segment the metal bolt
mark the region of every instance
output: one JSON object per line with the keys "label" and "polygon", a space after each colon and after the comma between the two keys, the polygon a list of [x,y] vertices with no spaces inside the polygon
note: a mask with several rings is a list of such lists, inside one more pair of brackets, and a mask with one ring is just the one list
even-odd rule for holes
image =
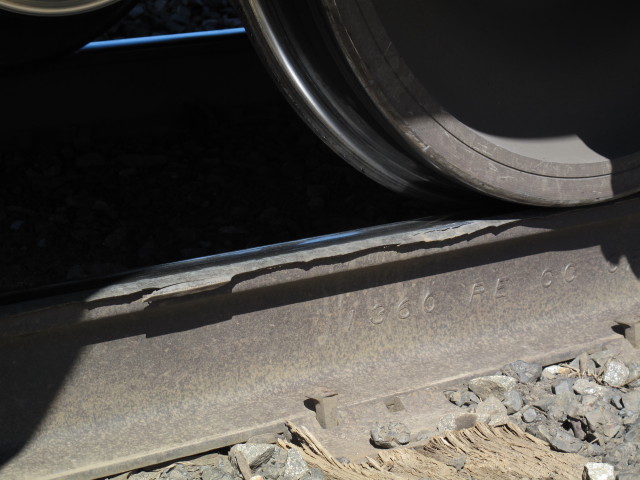
{"label": "metal bolt", "polygon": [[316,418],[321,427],[324,429],[332,428],[338,425],[337,406],[337,392],[324,387],[321,387],[316,389],[312,392],[306,395],[306,397],[315,401],[316,402],[315,406]]}
{"label": "metal bolt", "polygon": [[636,323],[637,324],[629,325],[625,330],[625,337],[631,344],[635,348],[640,348],[640,324]]}
{"label": "metal bolt", "polygon": [[619,319],[615,322],[625,327],[624,334],[625,337],[634,348],[640,348],[640,317],[633,317],[631,318]]}
{"label": "metal bolt", "polygon": [[400,398],[396,396],[394,396],[384,400],[385,405],[388,411],[393,412],[397,412],[405,410],[405,408]]}

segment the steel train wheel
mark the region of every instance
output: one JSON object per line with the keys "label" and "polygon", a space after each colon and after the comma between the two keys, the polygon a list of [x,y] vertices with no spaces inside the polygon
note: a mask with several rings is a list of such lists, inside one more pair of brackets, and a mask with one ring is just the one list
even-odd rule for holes
{"label": "steel train wheel", "polygon": [[351,72],[335,41],[331,36],[319,5],[299,0],[271,1],[240,0],[239,4],[246,28],[255,45],[284,94],[300,115],[320,138],[354,167],[374,180],[394,190],[433,201],[448,202],[473,196],[468,191],[435,172],[415,155],[405,149],[397,135],[385,128],[374,105],[359,87],[357,79]]}
{"label": "steel train wheel", "polygon": [[298,1],[240,0],[247,26],[287,96],[315,131],[351,164],[389,188],[428,198],[474,198],[466,189],[510,201],[534,205],[559,206],[593,204],[640,191],[640,139],[635,130],[640,121],[640,61],[637,57],[640,32],[634,25],[634,12],[547,1],[523,2],[464,2],[445,0],[317,0]]}
{"label": "steel train wheel", "polygon": [[43,60],[74,51],[98,36],[113,24],[133,6],[136,0],[0,0],[0,68]]}

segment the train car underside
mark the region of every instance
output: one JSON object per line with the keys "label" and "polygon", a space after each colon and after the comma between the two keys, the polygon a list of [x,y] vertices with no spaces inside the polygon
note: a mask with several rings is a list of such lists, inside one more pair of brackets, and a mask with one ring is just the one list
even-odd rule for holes
{"label": "train car underside", "polygon": [[[589,205],[629,195],[640,189],[640,138],[635,131],[640,110],[640,69],[635,56],[640,44],[640,32],[633,24],[635,16],[627,10],[546,1],[526,2],[462,2],[439,0],[237,0],[248,33],[282,91],[299,114],[321,138],[355,168],[393,190],[437,202],[472,202],[484,195],[513,202],[545,206]],[[5,48],[0,54],[0,65],[7,66],[71,50],[94,37],[132,5],[129,1],[92,0],[86,1],[0,0],[0,20]]]}

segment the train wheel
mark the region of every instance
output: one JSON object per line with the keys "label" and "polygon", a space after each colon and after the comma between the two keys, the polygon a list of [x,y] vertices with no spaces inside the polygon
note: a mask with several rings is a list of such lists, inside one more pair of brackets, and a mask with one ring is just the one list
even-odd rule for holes
{"label": "train wheel", "polygon": [[[462,188],[514,202],[536,205],[559,206],[592,204],[640,191],[640,138],[635,131],[640,119],[640,62],[636,55],[640,44],[640,30],[635,28],[633,12],[545,0],[532,2],[462,2],[447,0],[326,0],[272,4],[267,0],[241,1],[250,30],[290,99],[317,132],[347,160],[386,186],[422,196],[439,195],[460,198]],[[344,148],[345,139],[355,138],[372,149]],[[378,155],[380,138],[389,151]],[[348,126],[335,129],[337,117]]]}
{"label": "train wheel", "polygon": [[43,60],[74,51],[101,34],[130,9],[135,0],[0,0],[0,66],[9,66]]}

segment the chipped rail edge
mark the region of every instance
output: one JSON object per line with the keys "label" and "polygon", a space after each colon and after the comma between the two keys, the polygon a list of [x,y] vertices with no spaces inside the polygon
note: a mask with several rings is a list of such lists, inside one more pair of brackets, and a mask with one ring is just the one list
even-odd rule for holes
{"label": "chipped rail edge", "polygon": [[229,445],[265,431],[278,431],[286,419],[313,422],[315,418],[304,401],[320,387],[337,393],[338,421],[343,427],[358,416],[357,410],[375,412],[383,400],[398,394],[409,407],[398,415],[406,419],[428,415],[421,399],[429,390],[514,360],[557,361],[621,337],[615,325],[633,323],[637,314],[640,267],[640,199],[634,198],[593,207],[561,210],[531,210],[523,214],[456,222],[416,221],[205,258],[133,273],[103,287],[0,307],[0,382],[5,388],[0,404],[0,423],[3,427],[1,478],[96,478]]}

